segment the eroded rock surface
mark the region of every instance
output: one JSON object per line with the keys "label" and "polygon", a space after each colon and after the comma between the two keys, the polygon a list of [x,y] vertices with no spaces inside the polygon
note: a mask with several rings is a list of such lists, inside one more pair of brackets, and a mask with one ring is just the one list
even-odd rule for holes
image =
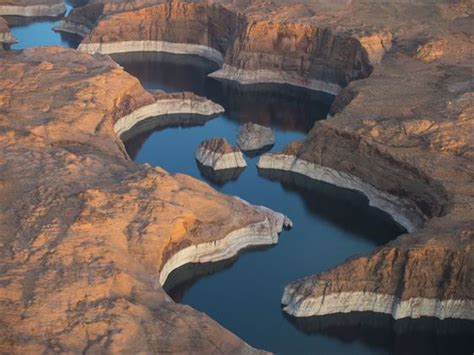
{"label": "eroded rock surface", "polygon": [[205,166],[210,167],[214,170],[218,170],[242,168],[246,167],[246,162],[241,151],[236,147],[229,144],[225,138],[218,137],[219,138],[208,139],[200,143],[195,153],[196,160],[201,164]]}
{"label": "eroded rock surface", "polygon": [[203,314],[183,305],[175,304],[162,289],[161,284],[172,269],[186,262],[226,258],[246,246],[276,243],[284,222],[284,216],[216,192],[206,184],[184,175],[172,175],[161,169],[137,165],[130,161],[114,128],[114,124],[137,109],[155,102],[156,97],[144,90],[136,79],[127,74],[109,58],[55,47],[43,47],[0,55],[0,225],[0,261],[0,353],[82,352],[150,353],[189,352],[209,353],[254,352],[252,348]]}
{"label": "eroded rock surface", "polygon": [[237,144],[242,150],[250,153],[258,151],[264,149],[270,149],[274,145],[275,141],[272,130],[271,128],[249,122],[241,126],[237,135]]}
{"label": "eroded rock surface", "polygon": [[[407,234],[368,255],[355,257],[328,271],[296,281],[287,287],[282,300],[288,313],[301,317],[355,311],[373,311],[391,314],[395,318],[434,316],[442,319],[451,318],[474,319],[474,185],[473,180],[474,120],[472,84],[468,82],[473,68],[472,45],[463,15],[453,20],[451,16],[454,10],[441,4],[438,14],[427,20],[424,29],[430,33],[430,38],[419,44],[418,32],[401,32],[398,46],[389,53],[368,79],[351,83],[336,99],[332,108],[333,117],[316,124],[305,140],[288,146],[282,154],[266,156],[265,167],[298,171],[309,176],[320,174],[322,169],[331,169],[319,177],[330,179],[336,177],[331,173],[345,174],[346,180],[356,178],[405,202],[405,215],[415,212],[426,221]],[[427,10],[420,5],[422,13]]]}

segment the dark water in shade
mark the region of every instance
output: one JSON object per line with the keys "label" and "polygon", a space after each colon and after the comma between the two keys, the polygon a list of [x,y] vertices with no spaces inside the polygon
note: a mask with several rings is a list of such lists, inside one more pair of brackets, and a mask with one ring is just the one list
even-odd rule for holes
{"label": "dark water in shade", "polygon": [[[257,158],[247,158],[248,167],[234,176],[235,180],[224,183],[221,177],[211,176],[210,184],[222,192],[239,196],[252,203],[264,205],[291,216],[295,228],[282,234],[278,245],[242,253],[236,260],[202,265],[187,265],[172,274],[166,287],[172,298],[206,313],[254,347],[286,354],[317,353],[326,354],[471,354],[474,349],[472,323],[430,320],[393,322],[390,317],[368,313],[349,315],[338,315],[306,319],[292,319],[281,311],[280,301],[284,286],[300,277],[325,270],[358,253],[366,253],[394,238],[404,232],[388,215],[368,206],[367,200],[362,194],[308,179],[294,174],[259,171],[256,167]],[[209,137],[224,136],[230,143],[235,143],[235,135],[240,123],[250,121],[272,126],[277,141],[272,151],[279,151],[289,142],[303,138],[316,120],[326,118],[330,98],[283,86],[278,89],[261,86],[252,90],[240,90],[206,78],[206,74],[214,69],[210,63],[199,58],[149,54],[113,56],[129,72],[138,77],[146,88],[168,91],[191,91],[216,101],[226,107],[226,113],[200,126],[159,130],[138,135],[126,142],[127,149],[136,162],[162,166],[171,172],[185,173],[204,180],[210,172],[199,168],[194,159],[194,151],[201,141]],[[50,20],[41,20],[13,28],[12,32],[20,42],[14,49],[50,44],[74,47],[77,43],[67,40],[50,29],[59,22]]]}

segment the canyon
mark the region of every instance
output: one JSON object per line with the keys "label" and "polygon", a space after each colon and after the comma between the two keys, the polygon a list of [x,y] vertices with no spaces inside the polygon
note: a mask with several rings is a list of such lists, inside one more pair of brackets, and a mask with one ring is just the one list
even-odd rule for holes
{"label": "canyon", "polygon": [[[150,93],[143,89],[137,80],[123,71],[107,54],[134,52],[162,52],[200,56],[213,62],[220,68],[209,77],[242,85],[285,84],[336,95],[328,119],[317,121],[306,137],[259,159],[258,166],[264,173],[293,173],[365,193],[372,205],[389,213],[408,232],[369,253],[355,256],[327,270],[291,282],[282,295],[283,312],[300,319],[362,312],[389,314],[394,319],[425,317],[474,321],[474,115],[472,29],[473,5],[468,1],[396,3],[305,1],[295,5],[282,1],[269,2],[161,3],[154,1],[91,0],[84,6],[74,9],[56,29],[84,37],[77,51],[54,47],[1,53],[0,125],[1,160],[0,187],[3,198],[0,206],[2,273],[0,282],[2,351],[35,352],[39,351],[186,352],[253,352],[257,351],[205,315],[171,300],[162,287],[171,271],[187,263],[202,263],[232,258],[245,246],[275,244],[283,227],[292,223],[283,215],[219,193],[198,180],[158,168],[131,162],[121,140],[159,127],[203,123],[224,111],[221,105],[191,93]],[[0,32],[9,40],[7,27],[0,22]]]}

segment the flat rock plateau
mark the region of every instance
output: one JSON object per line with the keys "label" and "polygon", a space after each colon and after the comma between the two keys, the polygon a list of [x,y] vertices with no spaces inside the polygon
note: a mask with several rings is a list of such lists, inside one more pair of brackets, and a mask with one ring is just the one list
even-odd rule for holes
{"label": "flat rock plateau", "polygon": [[299,317],[366,311],[391,314],[394,319],[428,317],[474,320],[474,97],[472,75],[474,68],[473,34],[474,4],[469,0],[391,2],[310,0],[238,1],[219,0],[208,3],[164,3],[149,1],[90,0],[85,6],[74,9],[58,29],[83,35],[80,51],[48,48],[0,53],[0,214],[2,270],[0,277],[0,352],[80,351],[85,352],[247,352],[256,351],[203,314],[172,301],[160,286],[172,268],[214,252],[221,258],[229,257],[247,244],[274,243],[283,223],[283,216],[218,193],[205,184],[184,175],[171,175],[159,168],[136,165],[129,160],[113,124],[158,100],[142,88],[137,80],[122,71],[109,57],[81,52],[161,51],[204,56],[222,66],[212,77],[246,84],[286,83],[337,95],[328,119],[317,122],[305,139],[288,145],[282,152],[262,156],[260,168],[291,171],[364,191],[375,205],[385,207],[409,232],[368,254],[355,256],[329,270],[297,280],[286,287],[282,300],[287,313]]}

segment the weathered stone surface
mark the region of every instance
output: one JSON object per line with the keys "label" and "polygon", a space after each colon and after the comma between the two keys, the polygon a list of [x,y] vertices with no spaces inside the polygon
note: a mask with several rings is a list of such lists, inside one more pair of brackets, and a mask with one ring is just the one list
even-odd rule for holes
{"label": "weathered stone surface", "polygon": [[[113,53],[137,51],[162,51],[175,53],[200,55],[215,61],[219,64],[225,63],[222,69],[212,74],[214,78],[236,81],[244,84],[267,83],[286,83],[334,94],[338,93],[341,87],[351,80],[367,77],[372,70],[371,59],[376,63],[380,61],[385,51],[391,47],[391,35],[381,31],[353,35],[348,31],[322,26],[307,18],[297,23],[279,22],[264,16],[244,16],[220,6],[214,5],[175,3],[167,3],[147,7],[133,11],[113,13],[96,21],[75,21],[86,25],[93,30],[85,38],[79,49],[90,52]],[[106,5],[96,4],[96,8]]]}
{"label": "weathered stone surface", "polygon": [[11,33],[7,22],[1,17],[0,18],[0,50],[2,50],[4,45],[9,45],[17,42],[15,38]]}
{"label": "weathered stone surface", "polygon": [[208,120],[224,112],[224,108],[208,99],[198,96],[188,92],[180,93],[167,93],[159,92],[154,94],[155,102],[141,107],[128,115],[121,117],[114,125],[114,130],[123,140],[127,140],[132,136],[161,127],[183,126],[203,124]]}
{"label": "weathered stone surface", "polygon": [[11,16],[36,17],[57,17],[64,14],[66,10],[64,0],[0,0],[0,16],[10,15]]}
{"label": "weathered stone surface", "polygon": [[249,122],[242,125],[239,129],[237,136],[237,143],[240,148],[244,151],[252,152],[260,150],[264,148],[271,148],[275,144],[275,140],[273,134],[272,129],[264,126]]}
{"label": "weathered stone surface", "polygon": [[278,156],[267,156],[266,166],[289,170],[304,166],[308,177],[324,167],[360,179],[378,190],[385,191],[406,201],[425,221],[424,225],[368,255],[353,258],[328,271],[296,281],[286,288],[282,301],[286,306],[285,311],[297,316],[306,316],[359,311],[373,311],[391,314],[395,318],[431,316],[443,319],[450,318],[474,319],[474,220],[474,186],[473,182],[474,120],[472,84],[468,84],[472,69],[472,44],[469,40],[469,31],[460,18],[454,21],[440,10],[446,17],[432,16],[433,24],[426,23],[425,31],[433,31],[432,38],[420,44],[416,33],[404,32],[404,37],[368,79],[351,83],[336,99],[332,109],[334,117],[316,124],[306,139],[287,147],[283,154],[293,162],[284,165]]}
{"label": "weathered stone surface", "polygon": [[218,137],[219,138],[208,139],[200,143],[195,153],[196,160],[201,164],[205,166],[210,167],[214,170],[219,170],[241,168],[246,167],[246,162],[241,151],[236,147],[229,144],[225,138]]}
{"label": "weathered stone surface", "polygon": [[184,175],[172,175],[161,169],[137,165],[130,161],[114,128],[114,124],[141,107],[155,102],[156,98],[141,87],[138,80],[127,74],[108,57],[54,47],[44,47],[17,52],[3,52],[0,58],[0,231],[0,353],[81,352],[150,353],[189,352],[208,353],[253,352],[253,349],[205,315],[183,305],[175,304],[160,287],[169,272],[184,263],[217,260],[233,256],[244,246],[276,243],[285,222],[284,216],[216,192],[204,183]]}

